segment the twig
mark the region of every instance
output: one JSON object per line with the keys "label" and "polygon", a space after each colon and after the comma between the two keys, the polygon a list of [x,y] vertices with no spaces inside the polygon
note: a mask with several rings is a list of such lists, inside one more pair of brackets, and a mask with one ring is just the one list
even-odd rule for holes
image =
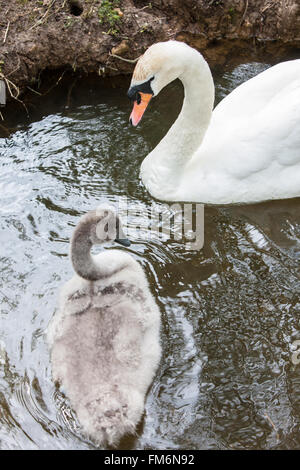
{"label": "twig", "polygon": [[154,22],[158,22],[156,21],[160,22],[161,20],[168,19],[167,15],[166,17],[161,17],[151,20]]}
{"label": "twig", "polygon": [[[26,111],[27,115],[29,115],[28,110],[24,102],[18,98],[20,94],[20,89],[10,80],[2,73],[0,71],[0,78],[5,81],[6,85],[11,97],[12,98],[21,103],[24,107]],[[14,89],[14,93],[13,91]]]}
{"label": "twig", "polygon": [[[20,92],[19,88],[10,80],[2,73],[0,73],[0,78],[2,78],[5,82],[8,89],[11,97],[17,100],[20,93]],[[12,91],[12,88],[15,92],[15,95]]]}
{"label": "twig", "polygon": [[264,7],[261,11],[261,15],[262,14],[268,9],[274,6],[275,5],[269,4],[268,5]]}
{"label": "twig", "polygon": [[122,57],[115,54],[109,53],[109,55],[123,61],[130,63],[136,63],[139,59],[142,56],[140,56],[135,59],[127,59]]}
{"label": "twig", "polygon": [[65,109],[66,109],[70,108],[71,94],[74,87],[77,81],[77,77],[72,83],[70,87],[69,88],[67,96],[67,100],[66,102]]}
{"label": "twig", "polygon": [[106,68],[108,68],[115,71],[118,71],[118,69],[114,67],[107,65],[106,64]]}
{"label": "twig", "polygon": [[28,89],[36,94],[40,96],[41,96],[43,95],[39,92],[31,88],[32,87],[27,86]]}
{"label": "twig", "polygon": [[84,13],[84,17],[87,18],[89,17],[92,12],[92,11],[94,8],[95,4],[95,0],[92,0],[92,3],[90,7],[88,12]]}
{"label": "twig", "polygon": [[138,11],[142,11],[148,8],[150,8],[151,10],[152,6],[148,5],[145,6],[137,10]]}
{"label": "twig", "polygon": [[[11,81],[2,73],[0,71],[0,78],[5,81],[7,87],[12,98],[17,99],[20,93],[20,91],[18,87]],[[15,90],[16,94],[13,93],[11,87]]]}
{"label": "twig", "polygon": [[[0,110],[0,116],[2,120],[3,122],[4,120],[4,118]],[[2,127],[2,126],[1,125],[1,127]]]}
{"label": "twig", "polygon": [[29,28],[29,30],[33,29],[33,28],[42,23],[45,17],[46,17],[50,10],[53,5],[54,5],[55,1],[56,0],[52,0],[52,2],[50,4],[48,8],[44,14],[34,25]]}
{"label": "twig", "polygon": [[56,87],[62,79],[66,71],[67,70],[64,70],[54,85],[52,85],[44,94],[43,92],[43,96],[44,96],[49,93],[52,89]]}
{"label": "twig", "polygon": [[241,20],[239,24],[237,29],[241,29],[240,28],[245,18],[248,8],[249,1],[247,0],[246,0],[246,4],[244,12]]}
{"label": "twig", "polygon": [[270,417],[268,416],[266,412],[264,414],[267,419],[273,428],[276,434],[276,437],[278,441],[280,440],[279,435],[277,429],[274,424]]}
{"label": "twig", "polygon": [[5,44],[9,28],[10,25],[10,21],[8,21],[7,27],[5,33],[3,41],[3,44]]}
{"label": "twig", "polygon": [[17,67],[7,74],[6,73],[6,77],[8,77],[13,74],[19,69],[20,65],[20,58],[18,55],[18,63]]}

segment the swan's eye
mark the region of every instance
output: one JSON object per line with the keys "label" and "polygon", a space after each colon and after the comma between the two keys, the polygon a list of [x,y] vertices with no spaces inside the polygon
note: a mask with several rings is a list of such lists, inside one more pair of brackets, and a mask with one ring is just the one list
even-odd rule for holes
{"label": "swan's eye", "polygon": [[142,83],[137,85],[132,85],[129,89],[127,93],[128,98],[132,101],[136,101],[138,105],[141,103],[143,93],[144,94],[148,94],[153,96],[155,94],[154,93],[151,87],[151,81],[154,80],[155,76],[153,76],[145,82]]}
{"label": "swan's eye", "polygon": [[141,96],[139,92],[137,92],[135,98],[136,101],[138,105],[141,103]]}

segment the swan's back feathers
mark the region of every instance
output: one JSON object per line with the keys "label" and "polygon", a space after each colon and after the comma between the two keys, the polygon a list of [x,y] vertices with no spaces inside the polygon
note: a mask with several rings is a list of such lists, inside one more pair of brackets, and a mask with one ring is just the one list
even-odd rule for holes
{"label": "swan's back feathers", "polygon": [[[284,165],[300,164],[300,153],[299,144],[300,134],[299,130],[300,122],[300,59],[276,65],[241,85],[220,102],[214,111],[209,129],[203,143],[202,151],[208,151],[205,146],[209,148],[212,142],[215,150],[223,149],[223,156],[219,155],[220,163],[226,162],[227,168],[235,172],[243,169],[243,163],[237,161],[231,162],[230,157],[236,153],[239,159],[245,159],[250,172],[260,171],[277,160]],[[219,135],[219,148],[215,140],[215,135]]]}
{"label": "swan's back feathers", "polygon": [[249,202],[300,196],[300,59],[279,64],[261,73],[238,87],[220,102],[213,112],[210,124],[201,146],[187,166],[181,185],[181,197],[198,201],[202,190],[203,201],[214,203]]}
{"label": "swan's back feathers", "polygon": [[259,112],[267,106],[278,96],[284,97],[286,88],[292,85],[299,88],[300,74],[300,59],[284,62],[269,68],[243,83],[236,88],[221,101],[216,107],[213,113],[212,121],[216,124],[217,120],[222,120],[224,125],[224,118],[229,115],[233,119],[251,119],[256,116]]}

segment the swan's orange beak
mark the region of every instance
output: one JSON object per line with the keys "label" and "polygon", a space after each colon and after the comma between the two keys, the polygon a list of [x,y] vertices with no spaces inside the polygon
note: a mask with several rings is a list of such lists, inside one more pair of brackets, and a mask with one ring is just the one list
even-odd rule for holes
{"label": "swan's orange beak", "polygon": [[133,109],[131,113],[129,121],[133,126],[137,126],[141,119],[153,95],[147,93],[139,92],[140,98],[139,104],[136,100],[134,103]]}

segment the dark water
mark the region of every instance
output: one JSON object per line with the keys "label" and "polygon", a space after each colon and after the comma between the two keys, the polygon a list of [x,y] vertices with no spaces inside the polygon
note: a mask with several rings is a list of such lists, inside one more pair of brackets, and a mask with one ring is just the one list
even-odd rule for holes
{"label": "dark water", "polygon": [[[236,207],[205,207],[205,245],[201,251],[186,250],[184,241],[147,239],[147,217],[153,201],[138,180],[140,162],[165,133],[178,112],[182,97],[181,87],[175,82],[154,101],[138,129],[128,127],[130,105],[126,97],[127,82],[114,88],[99,80],[80,80],[71,85],[66,77],[62,85],[30,106],[31,119],[8,115],[8,125],[14,130],[9,137],[0,139],[1,191],[0,207],[1,227],[0,262],[1,269],[0,292],[0,449],[88,449],[94,446],[80,434],[78,423],[66,399],[53,385],[44,332],[55,309],[58,289],[72,274],[68,253],[70,236],[79,216],[104,201],[115,203],[126,196],[130,206],[140,211],[141,236],[132,238],[131,252],[144,267],[153,292],[161,308],[163,357],[156,377],[147,397],[145,414],[136,438],[124,439],[120,448],[155,449],[241,449],[300,448],[300,366],[292,363],[293,342],[300,337],[299,301],[300,199]],[[219,99],[240,83],[268,65],[247,64],[216,78]]]}

